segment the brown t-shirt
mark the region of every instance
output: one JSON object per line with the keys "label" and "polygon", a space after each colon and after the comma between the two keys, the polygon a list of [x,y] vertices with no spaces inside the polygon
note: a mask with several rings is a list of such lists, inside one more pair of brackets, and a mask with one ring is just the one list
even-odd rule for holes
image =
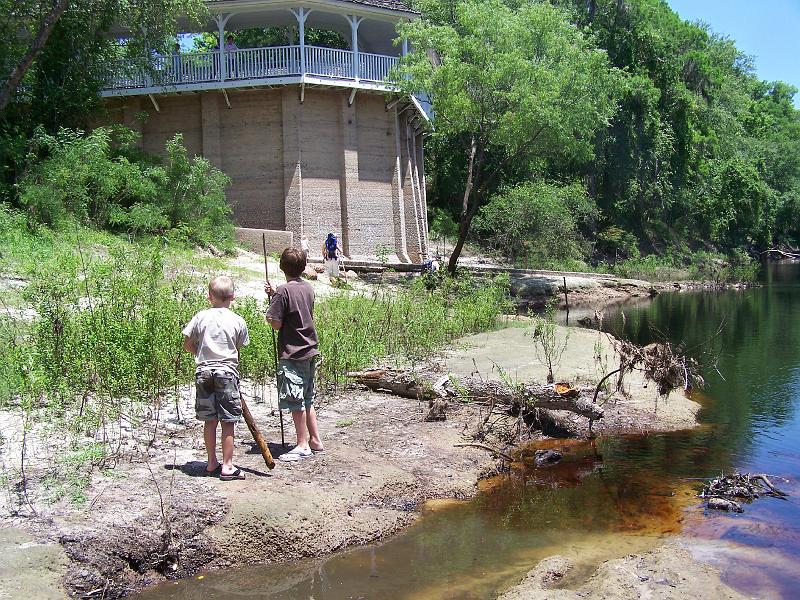
{"label": "brown t-shirt", "polygon": [[267,311],[267,318],[283,322],[278,334],[278,359],[301,360],[307,360],[319,354],[318,347],[318,339],[313,320],[314,292],[312,285],[305,281],[298,279],[291,279],[285,284],[278,287]]}

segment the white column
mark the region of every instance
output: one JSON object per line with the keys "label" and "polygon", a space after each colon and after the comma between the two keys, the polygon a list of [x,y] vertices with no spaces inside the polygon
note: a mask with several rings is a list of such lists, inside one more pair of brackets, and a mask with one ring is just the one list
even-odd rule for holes
{"label": "white column", "polygon": [[225,45],[225,27],[231,15],[223,15],[221,14],[214,17],[214,21],[218,27],[218,38],[219,52],[218,56],[219,66],[219,80],[223,82],[226,78],[226,67],[227,67],[224,47]]}
{"label": "white column", "polygon": [[406,56],[408,53],[408,41],[406,37],[403,37],[402,42],[402,56]]}
{"label": "white column", "polygon": [[308,11],[302,7],[296,9],[289,9],[296,18],[298,22],[299,32],[300,58],[301,76],[305,76],[306,72],[305,38],[305,23],[307,18],[311,11]]}
{"label": "white column", "polygon": [[358,43],[358,28],[363,19],[349,14],[346,18],[351,28],[351,47],[353,54],[353,76],[357,83],[360,79],[360,65]]}

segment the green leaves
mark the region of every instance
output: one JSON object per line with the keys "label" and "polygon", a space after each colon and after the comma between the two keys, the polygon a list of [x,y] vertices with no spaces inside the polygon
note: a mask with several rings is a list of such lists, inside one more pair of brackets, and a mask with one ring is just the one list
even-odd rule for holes
{"label": "green leaves", "polygon": [[[733,41],[703,24],[685,22],[661,0],[597,0],[588,4],[582,0],[420,0],[417,5],[424,18],[399,28],[414,48],[398,72],[397,82],[405,91],[426,93],[433,99],[435,132],[426,144],[431,204],[460,217],[462,233],[468,233],[472,215],[480,214],[474,240],[518,260],[521,255],[531,256],[532,266],[555,266],[576,256],[564,241],[575,237],[544,237],[537,225],[519,224],[520,218],[546,222],[549,213],[562,214],[560,208],[539,203],[534,216],[528,194],[512,203],[512,190],[544,180],[558,186],[580,180],[599,211],[581,234],[618,230],[625,233],[624,245],[599,237],[593,255],[578,249],[581,259],[611,262],[640,253],[690,249],[730,250],[734,248],[800,243],[800,113],[792,104],[796,90],[783,82],[761,82],[754,74],[753,60],[737,49]],[[492,208],[478,211],[491,198]]]}
{"label": "green leaves", "polygon": [[[546,154],[553,151],[573,153],[585,157],[591,150],[591,137],[597,127],[604,124],[613,111],[613,84],[616,75],[609,67],[605,53],[592,47],[589,41],[567,20],[564,12],[545,3],[528,3],[515,10],[497,0],[469,0],[453,4],[452,22],[440,23],[425,19],[402,26],[401,33],[407,36],[413,48],[400,69],[397,83],[410,92],[423,92],[431,98],[435,109],[434,124],[439,135],[452,136],[468,133],[477,137],[478,145],[503,153]],[[438,60],[431,61],[429,51],[434,51]]]}
{"label": "green leaves", "polygon": [[189,158],[180,134],[167,142],[165,159],[162,165],[150,157],[135,156],[140,160],[131,160],[135,155],[130,146],[134,141],[131,130],[101,127],[84,136],[81,132],[63,129],[55,135],[46,134],[40,127],[37,131],[29,158],[31,166],[19,185],[21,204],[27,208],[33,221],[53,226],[73,217],[85,224],[100,228],[108,226],[135,234],[164,234],[195,244],[206,245],[213,244],[226,249],[232,244],[233,230],[230,205],[226,201],[224,190],[229,182],[229,178],[202,157]]}
{"label": "green leaves", "polygon": [[413,51],[403,59],[395,74],[395,84],[406,92],[426,94],[433,104],[435,136],[457,146],[451,152],[467,156],[465,167],[458,158],[445,164],[462,168],[463,196],[460,208],[459,235],[447,269],[455,275],[458,257],[480,206],[501,184],[500,178],[510,170],[532,171],[535,161],[550,157],[581,163],[592,158],[595,132],[612,117],[618,72],[611,68],[604,52],[595,48],[587,37],[568,21],[568,14],[548,3],[525,2],[513,7],[498,0],[465,0],[458,2],[424,3],[430,16],[400,27],[398,31],[410,41]]}
{"label": "green leaves", "polygon": [[582,185],[575,183],[565,186],[543,182],[531,182],[503,190],[489,200],[476,217],[475,232],[492,249],[524,266],[533,265],[544,268],[558,267],[571,260],[580,261],[587,253],[587,242],[579,232],[579,225],[596,218],[597,208],[588,197]]}

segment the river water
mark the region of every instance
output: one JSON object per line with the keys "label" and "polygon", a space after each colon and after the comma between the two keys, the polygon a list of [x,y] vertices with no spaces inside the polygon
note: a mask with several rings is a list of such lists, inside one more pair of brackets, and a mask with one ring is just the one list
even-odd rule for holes
{"label": "river water", "polygon": [[[602,439],[592,443],[548,442],[566,452],[564,461],[552,469],[533,469],[520,465],[508,474],[483,483],[473,501],[432,504],[424,517],[406,532],[381,545],[340,554],[319,562],[305,562],[287,567],[248,567],[228,573],[210,573],[185,581],[160,585],[140,596],[147,599],[232,598],[321,599],[378,598],[384,599],[493,598],[497,591],[515,582],[540,559],[557,553],[573,558],[577,566],[564,585],[577,584],[603,560],[651,548],[665,537],[676,536],[697,556],[719,566],[727,583],[755,597],[797,599],[800,582],[800,334],[800,264],[770,265],[763,286],[745,291],[665,294],[641,306],[628,306],[605,319],[606,329],[642,344],[664,339],[684,343],[705,366],[707,387],[694,397],[703,404],[700,427],[691,431]],[[744,515],[708,514],[695,497],[699,479],[735,469],[775,475],[774,482],[791,494],[790,500],[764,498],[746,506]]]}

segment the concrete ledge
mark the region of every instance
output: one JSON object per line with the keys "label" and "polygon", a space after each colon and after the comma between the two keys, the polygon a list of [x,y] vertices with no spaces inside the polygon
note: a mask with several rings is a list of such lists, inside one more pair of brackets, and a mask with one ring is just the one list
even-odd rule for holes
{"label": "concrete ledge", "polygon": [[293,246],[293,232],[282,230],[275,230],[248,228],[235,228],[235,235],[236,241],[249,250],[262,254],[262,234],[266,234],[266,243],[268,253],[276,253],[280,254],[285,248]]}

